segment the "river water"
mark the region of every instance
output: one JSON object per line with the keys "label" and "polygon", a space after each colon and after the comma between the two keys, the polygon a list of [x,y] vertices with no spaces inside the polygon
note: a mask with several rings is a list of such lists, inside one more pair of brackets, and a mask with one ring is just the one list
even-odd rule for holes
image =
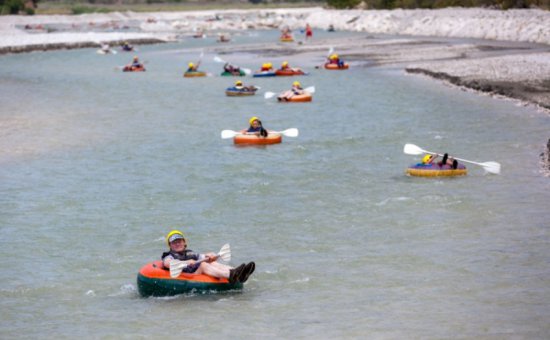
{"label": "river water", "polygon": [[[259,96],[231,99],[222,93],[235,79],[216,77],[183,79],[183,66],[199,57],[196,46],[215,44],[207,40],[140,47],[139,58],[147,61],[145,73],[124,74],[114,67],[129,63],[132,54],[100,56],[91,49],[0,56],[0,249],[1,305],[0,338],[271,338],[547,338],[550,330],[549,180],[540,173],[539,155],[548,138],[550,119],[546,114],[505,101],[464,92],[418,76],[406,76],[401,69],[352,67],[347,73],[314,70],[315,61],[300,61],[312,74],[299,78],[304,86],[316,86],[313,103],[281,104],[263,98],[263,92],[289,89],[292,79],[243,79],[262,87]],[[186,232],[191,250],[216,251],[225,243],[231,243],[234,264],[254,260],[258,268],[242,292],[213,295],[191,295],[168,298],[140,298],[136,289],[136,275],[141,266],[158,258],[165,249],[164,236],[174,227]],[[470,164],[468,177],[443,179],[411,178],[404,174],[405,168],[421,157],[402,154],[405,142],[479,162],[496,161],[502,164],[502,175],[486,175],[481,168]],[[282,144],[262,148],[238,147],[220,137],[220,130],[245,128],[252,115],[260,116],[266,128],[280,130],[295,127],[301,131],[298,138],[285,138]],[[237,53],[222,56],[254,70],[267,58]],[[201,67],[217,75],[222,67],[206,52]],[[284,58],[272,57],[275,65]]]}

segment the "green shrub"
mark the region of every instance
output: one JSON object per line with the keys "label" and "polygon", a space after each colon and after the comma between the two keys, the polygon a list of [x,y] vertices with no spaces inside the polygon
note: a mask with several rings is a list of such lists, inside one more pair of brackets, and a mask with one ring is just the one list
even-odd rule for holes
{"label": "green shrub", "polygon": [[2,9],[1,10],[1,14],[6,15],[14,14],[18,14],[20,12],[19,11],[23,10],[25,6],[22,0],[5,0],[3,3]]}

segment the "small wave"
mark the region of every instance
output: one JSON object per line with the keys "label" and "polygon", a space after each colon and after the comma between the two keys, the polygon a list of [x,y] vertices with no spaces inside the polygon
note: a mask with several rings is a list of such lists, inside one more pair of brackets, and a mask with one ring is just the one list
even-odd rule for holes
{"label": "small wave", "polygon": [[92,297],[96,296],[95,292],[93,290],[89,290],[84,294],[87,296],[92,296]]}
{"label": "small wave", "polygon": [[290,283],[306,283],[310,281],[310,278],[309,277],[305,277],[305,278],[293,281]]}

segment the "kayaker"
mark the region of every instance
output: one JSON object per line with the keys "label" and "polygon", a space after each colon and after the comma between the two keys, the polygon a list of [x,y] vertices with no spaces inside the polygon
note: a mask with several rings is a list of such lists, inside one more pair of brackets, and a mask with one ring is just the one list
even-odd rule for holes
{"label": "kayaker", "polygon": [[287,91],[278,96],[278,99],[287,101],[288,100],[294,96],[304,94],[305,92],[301,85],[299,81],[294,81],[290,90]]}
{"label": "kayaker", "polygon": [[198,62],[195,66],[195,64],[191,62],[188,64],[188,68],[186,72],[197,72],[198,70],[198,68],[200,64],[200,62]]}
{"label": "kayaker", "polygon": [[111,53],[110,47],[109,44],[102,44],[101,46],[101,50],[106,54]]}
{"label": "kayaker", "polygon": [[130,42],[125,41],[122,45],[122,50],[125,51],[133,51],[133,46],[128,43]]}
{"label": "kayaker", "polygon": [[293,69],[289,67],[288,62],[289,61],[284,61],[281,65],[281,70],[291,70]]}
{"label": "kayaker", "polygon": [[134,68],[140,68],[144,66],[140,63],[140,62],[138,57],[136,56],[134,56],[132,62],[128,67],[133,69]]}
{"label": "kayaker", "polygon": [[343,60],[339,58],[338,54],[332,54],[328,59],[328,64],[334,64],[338,65],[339,68],[342,68],[344,65],[345,64]]}
{"label": "kayaker", "polygon": [[[170,249],[162,254],[163,265],[165,269],[169,269],[171,260],[185,261],[188,265],[182,271],[186,273],[205,274],[217,278],[227,278],[230,283],[241,282],[245,282],[255,269],[255,263],[251,262],[247,264],[242,263],[239,267],[235,268],[222,264],[216,261],[217,257],[215,253],[198,254],[187,248],[186,240],[182,232],[177,230],[173,230],[166,237],[167,243]],[[196,263],[202,260],[205,262]]]}
{"label": "kayaker", "polygon": [[262,64],[261,70],[259,71],[263,72],[266,72],[273,71],[272,67],[272,63],[270,62]]}
{"label": "kayaker", "polygon": [[[437,166],[444,167],[442,166],[446,165],[450,166],[453,169],[457,169],[458,165],[458,161],[452,158],[449,158],[447,153],[445,153],[441,162],[437,162]],[[434,164],[434,162],[438,157],[440,155],[434,154],[435,155],[427,154],[423,157],[421,165],[425,165],[425,166],[429,165]]]}
{"label": "kayaker", "polygon": [[234,87],[235,89],[240,91],[245,89],[241,80],[237,80]]}
{"label": "kayaker", "polygon": [[259,136],[266,137],[268,136],[268,132],[264,129],[260,120],[258,117],[254,116],[254,117],[250,118],[249,122],[250,126],[249,126],[248,130],[245,131],[245,134],[251,135],[255,135]]}
{"label": "kayaker", "polygon": [[224,68],[224,72],[227,72],[236,75],[240,75],[240,67],[231,65],[232,64],[226,63],[225,62]]}

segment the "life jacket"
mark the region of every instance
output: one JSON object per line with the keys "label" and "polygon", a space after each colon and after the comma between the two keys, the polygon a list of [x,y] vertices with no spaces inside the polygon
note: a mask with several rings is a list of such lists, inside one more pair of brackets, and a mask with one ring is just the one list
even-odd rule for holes
{"label": "life jacket", "polygon": [[185,249],[182,253],[175,252],[171,250],[167,252],[163,252],[163,253],[161,258],[164,264],[164,258],[170,255],[175,259],[181,261],[193,260],[198,261],[199,259],[199,255],[190,250]]}

